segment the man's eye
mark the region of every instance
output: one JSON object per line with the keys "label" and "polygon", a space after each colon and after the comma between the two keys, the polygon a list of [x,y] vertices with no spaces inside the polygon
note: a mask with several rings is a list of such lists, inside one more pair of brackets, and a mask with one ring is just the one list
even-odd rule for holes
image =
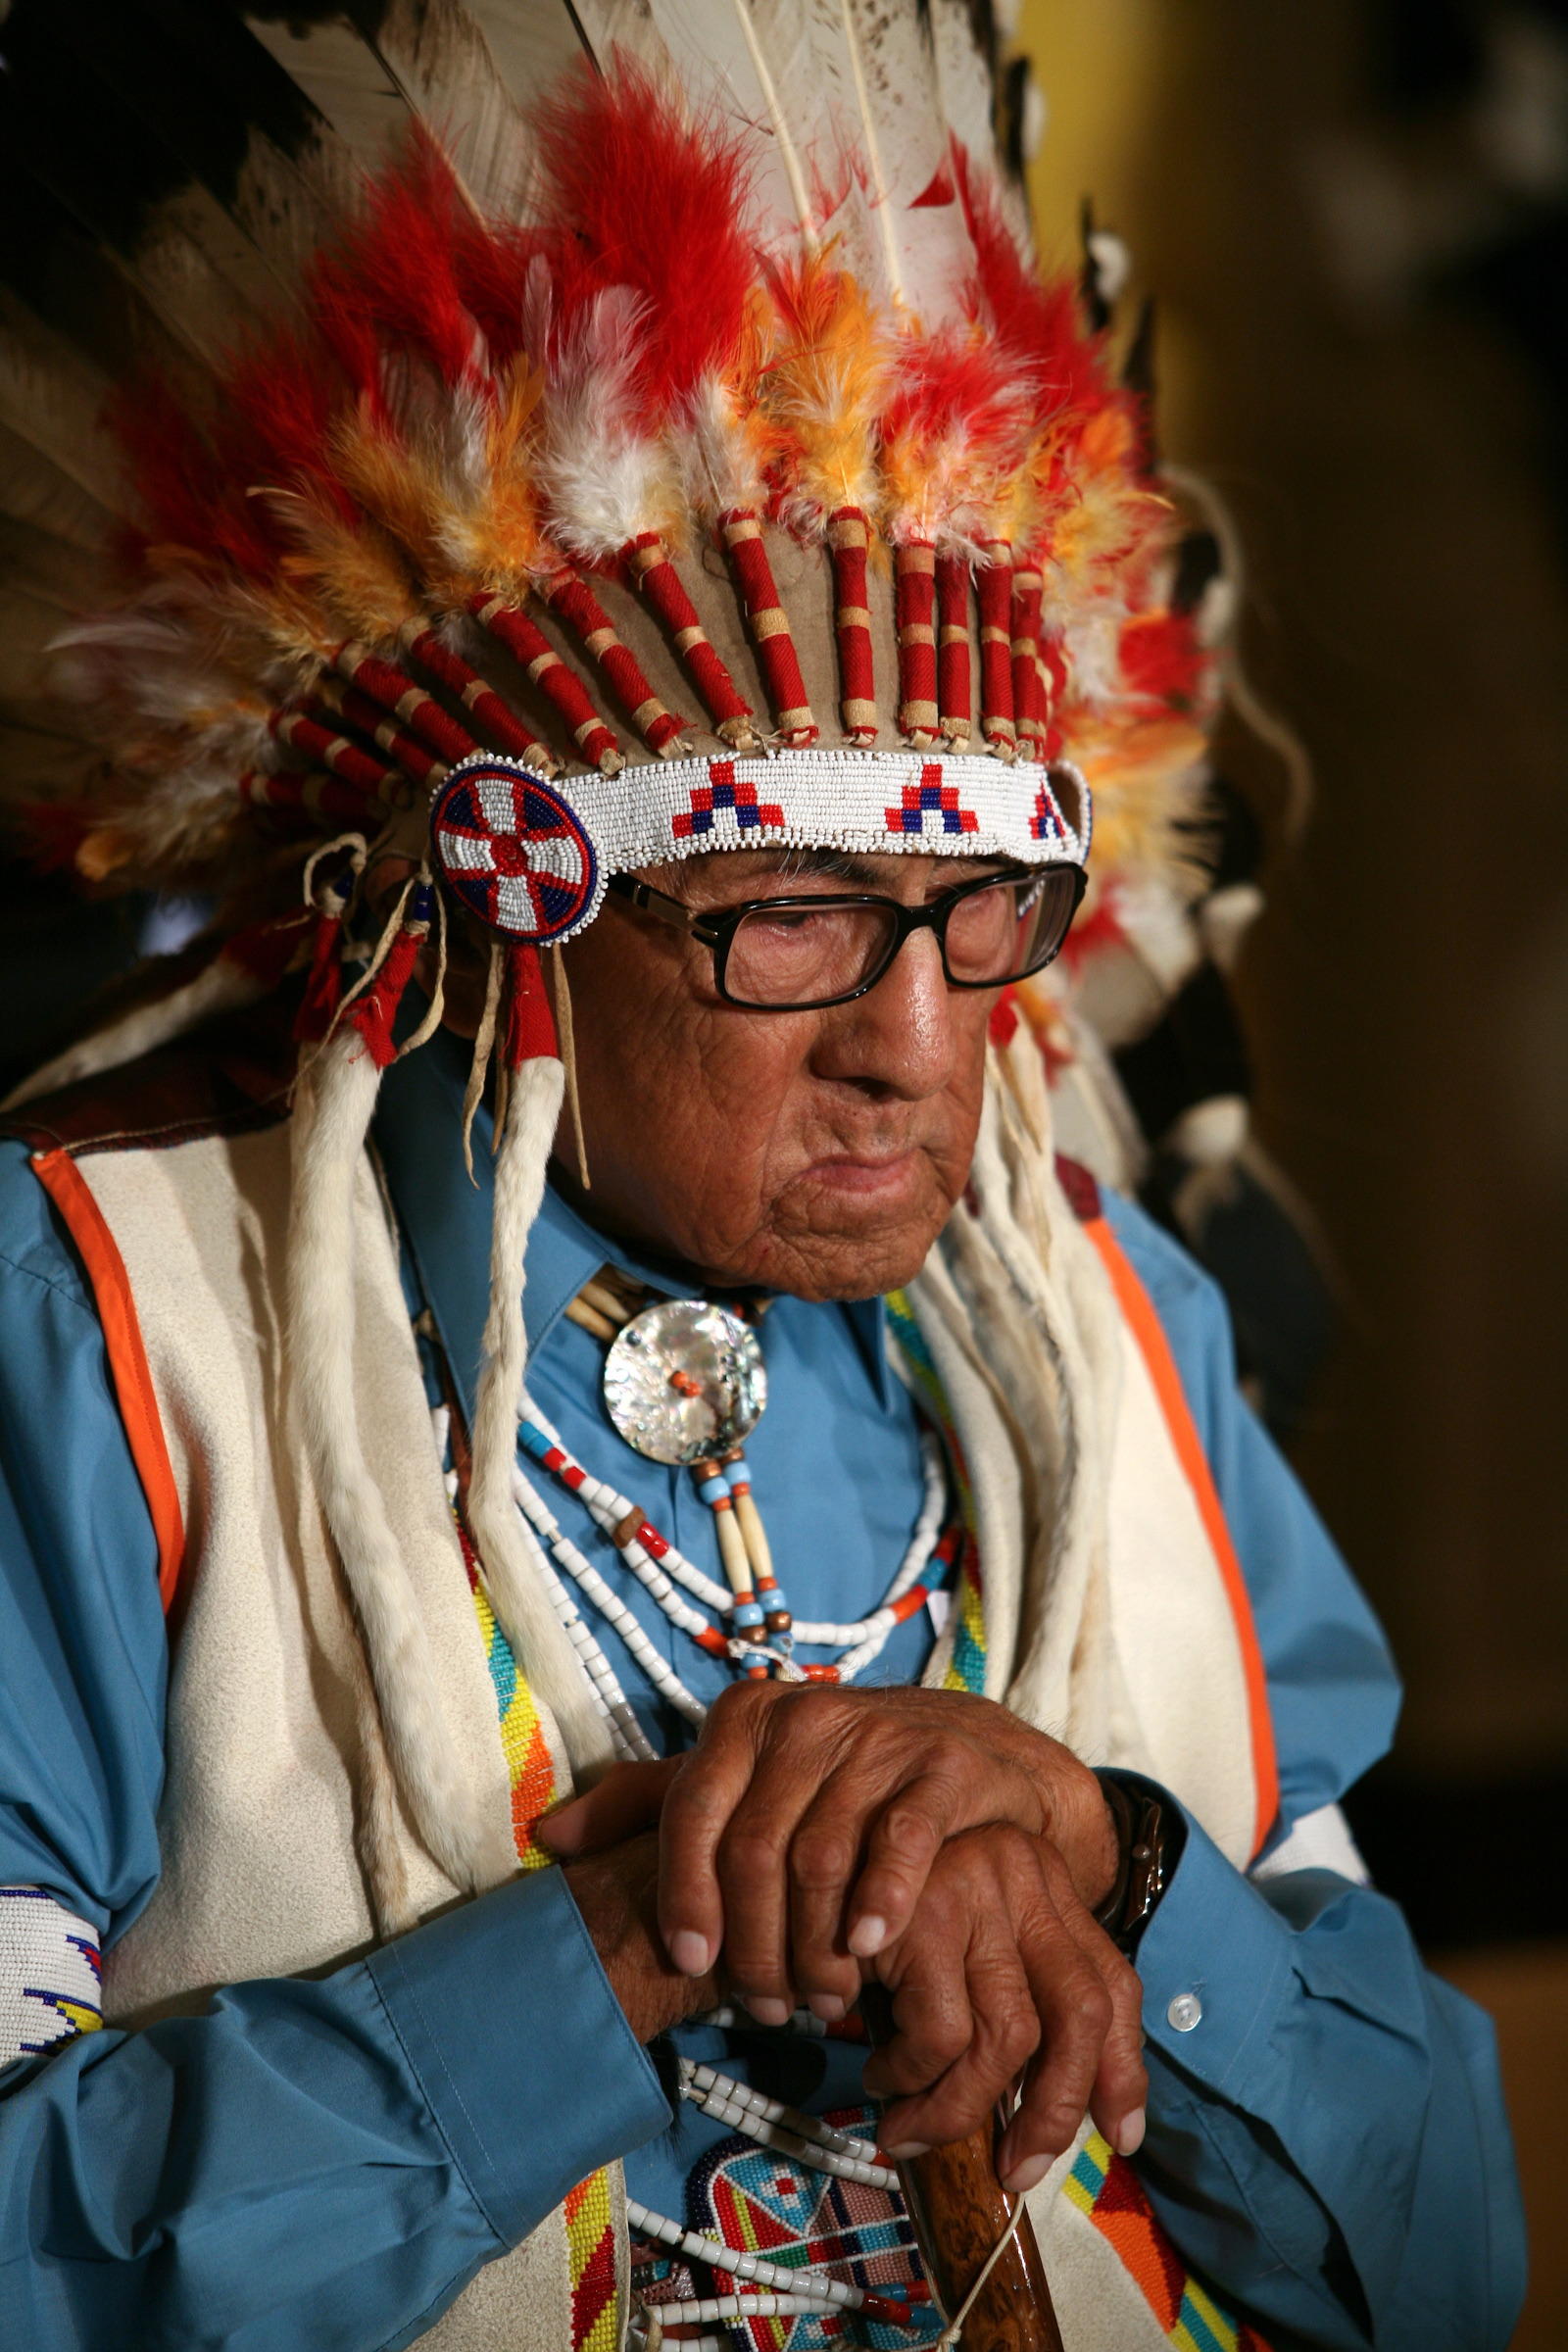
{"label": "man's eye", "polygon": [[820,921],[822,916],[815,910],[781,906],[778,909],[760,909],[753,919],[764,923],[771,929],[782,932],[800,932]]}

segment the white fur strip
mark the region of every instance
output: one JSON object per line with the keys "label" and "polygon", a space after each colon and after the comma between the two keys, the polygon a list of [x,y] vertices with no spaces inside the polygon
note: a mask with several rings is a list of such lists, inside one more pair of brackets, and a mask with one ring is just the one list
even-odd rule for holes
{"label": "white fur strip", "polygon": [[0,2069],[20,2057],[36,2054],[102,2024],[98,1935],[88,1923],[72,1914],[48,1891],[26,1885],[0,1886]]}
{"label": "white fur strip", "polygon": [[454,1885],[469,1892],[492,1882],[491,1837],[477,1798],[454,1768],[455,1748],[425,1658],[425,1642],[408,1574],[379,1490],[369,1474],[359,1434],[353,1373],[352,1201],[356,1175],[381,1075],[355,1029],[348,1026],[325,1047],[301,1087],[295,1117],[295,1154],[288,1269],[290,1355],[306,1447],[357,1611],[397,1778],[425,1847]]}
{"label": "white fur strip", "polygon": [[522,1305],[524,1251],[538,1211],[564,1097],[564,1072],[554,1057],[533,1059],[514,1073],[497,1165],[489,1302],[475,1416],[469,1516],[492,1604],[521,1672],[554,1717],[576,1774],[612,1760],[607,1728],[593,1701],[590,1687],[551,1605],[541,1561],[515,1507],[514,1482],[526,1352]]}

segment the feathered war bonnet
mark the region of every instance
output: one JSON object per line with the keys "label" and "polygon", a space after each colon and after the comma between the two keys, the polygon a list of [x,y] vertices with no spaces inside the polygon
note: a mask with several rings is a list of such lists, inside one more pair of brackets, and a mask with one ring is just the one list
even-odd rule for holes
{"label": "feathered war bonnet", "polygon": [[[253,894],[261,872],[294,903],[236,928],[211,965],[128,1032],[102,1031],[29,1090],[107,1064],[293,973],[299,988],[290,1329],[314,1470],[355,1597],[400,1780],[426,1844],[460,1886],[484,1878],[487,1832],[447,1782],[402,1560],[363,1457],[353,1405],[348,1299],[352,1186],[384,1067],[434,1028],[447,924],[476,926],[492,956],[469,1110],[492,1054],[501,1073],[491,1298],[474,1438],[470,1513],[499,1619],[579,1759],[600,1734],[513,1502],[524,1252],[563,1104],[566,1004],[555,950],[595,917],[612,873],[725,847],[835,846],[1082,864],[1089,850],[1089,774],[1114,831],[1123,772],[1130,855],[1158,862],[1211,695],[1209,660],[1172,591],[1178,523],[1152,478],[1146,406],[1122,380],[1095,288],[1040,278],[998,121],[998,75],[969,2],[575,1],[573,32],[507,0],[391,0],[374,34],[224,18],[201,60],[244,120],[244,164],[151,207],[116,269],[117,299],[144,308],[144,356],[104,405],[103,356],[13,302],[18,354],[0,421],[38,460],[25,529],[54,568],[37,610],[59,649],[52,690],[12,702],[5,744],[23,795],[40,801],[39,749],[52,771],[37,830],[92,881]],[[435,972],[430,1015],[398,1043],[398,1006],[422,954]],[[407,878],[389,911],[369,887],[388,865]]]}

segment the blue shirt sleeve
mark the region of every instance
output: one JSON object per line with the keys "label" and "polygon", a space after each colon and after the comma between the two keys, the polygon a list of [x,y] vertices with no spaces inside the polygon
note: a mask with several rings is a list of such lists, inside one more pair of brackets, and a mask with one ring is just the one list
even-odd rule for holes
{"label": "blue shirt sleeve", "polygon": [[[520,2239],[580,2178],[666,2126],[669,2107],[607,1983],[562,1873],[530,1873],[321,1981],[267,1980],[220,1990],[204,2015],[165,2020],[139,2033],[90,2032],[0,2073],[0,2342],[58,2352],[91,2345],[197,2341],[254,2352],[390,2347],[416,2339],[482,2263]],[[144,1905],[157,1880],[166,1656],[152,1530],[113,1397],[99,1325],[69,1241],[20,1152],[0,1147],[0,1882],[42,1886],[112,1942]]]}
{"label": "blue shirt sleeve", "polygon": [[[1518,2192],[1490,2020],[1424,1969],[1399,1910],[1372,1888],[1320,1867],[1252,1878],[1235,1870],[1189,1815],[1181,1860],[1138,1951],[1152,2098],[1140,2176],[1183,2255],[1253,2315],[1277,2344],[1358,2352],[1502,2352],[1524,2294],[1524,2242]],[[1397,1680],[1376,1622],[1300,1489],[1236,1389],[1228,1319],[1215,1288],[1140,1210],[1109,1199],[1109,1220],[1163,1322],[1216,1483],[1253,1605],[1279,1753],[1282,1814],[1271,1851],[1297,1823],[1334,1802],[1388,1746],[1397,1710]]]}

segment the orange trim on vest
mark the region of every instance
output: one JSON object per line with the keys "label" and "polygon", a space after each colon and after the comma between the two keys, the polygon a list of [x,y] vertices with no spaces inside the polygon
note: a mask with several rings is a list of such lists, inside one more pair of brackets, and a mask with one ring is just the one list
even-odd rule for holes
{"label": "orange trim on vest", "polygon": [[149,1509],[158,1549],[159,1589],[166,1614],[172,1602],[186,1551],[183,1519],[145,1349],[123,1261],[100,1208],[68,1151],[59,1149],[33,1154],[29,1163],[68,1227],[90,1280],[105,1340],[112,1380],[133,1461]]}
{"label": "orange trim on vest", "polygon": [[1104,1263],[1118,1302],[1144,1357],[1181,1465],[1193,1493],[1222,1577],[1236,1626],[1246,1681],[1256,1800],[1252,1855],[1259,1851],[1277,1817],[1279,1797],[1276,1756],[1265,1675],[1250,1598],[1223,1509],[1167,1338],[1146,1289],[1103,1216],[1085,1221],[1083,1229]]}

